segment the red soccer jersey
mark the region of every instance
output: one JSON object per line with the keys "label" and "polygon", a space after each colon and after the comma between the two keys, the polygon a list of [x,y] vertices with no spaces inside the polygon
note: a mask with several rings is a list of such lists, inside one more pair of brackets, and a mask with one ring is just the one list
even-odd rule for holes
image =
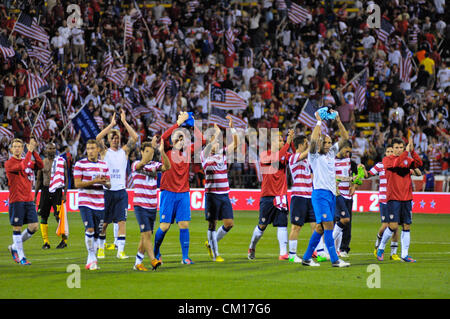
{"label": "red soccer jersey", "polygon": [[414,169],[423,165],[422,161],[415,151],[410,152],[412,157],[408,157],[408,152],[405,151],[399,156],[392,155],[387,157],[384,157],[382,162],[386,171],[387,185],[387,201],[393,200],[400,201],[407,201],[412,200],[412,181],[410,175],[410,169]]}
{"label": "red soccer jersey", "polygon": [[[5,169],[8,180],[9,192],[9,203],[20,202],[29,202],[33,201],[32,187],[33,169],[43,169],[43,162],[38,153],[36,152],[27,152],[27,153],[24,159],[17,159],[12,157],[7,161],[5,163]],[[35,161],[30,160],[33,154]]]}
{"label": "red soccer jersey", "polygon": [[[288,165],[291,154],[287,152],[290,146],[287,142],[280,151],[272,155],[270,150],[263,152],[260,157],[261,168],[263,179],[261,185],[261,197],[268,196],[278,196],[287,195],[287,186],[286,169]],[[278,167],[276,167],[276,162],[278,162]]]}

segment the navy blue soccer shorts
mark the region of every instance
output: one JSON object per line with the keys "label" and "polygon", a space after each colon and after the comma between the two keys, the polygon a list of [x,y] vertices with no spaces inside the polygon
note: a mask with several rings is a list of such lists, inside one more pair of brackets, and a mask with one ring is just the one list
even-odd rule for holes
{"label": "navy blue soccer shorts", "polygon": [[233,219],[233,211],[231,203],[228,194],[205,193],[205,219],[209,221],[228,219]]}
{"label": "navy blue soccer shorts", "polygon": [[292,196],[290,206],[290,216],[291,224],[303,227],[304,223],[308,223],[315,222],[316,220],[312,204],[311,198],[307,198],[299,196]]}
{"label": "navy blue soccer shorts", "polygon": [[266,197],[261,197],[260,201],[259,218],[259,224],[264,225],[273,224],[274,227],[287,227],[288,223],[288,210],[279,209],[273,204],[275,196],[264,196]]}

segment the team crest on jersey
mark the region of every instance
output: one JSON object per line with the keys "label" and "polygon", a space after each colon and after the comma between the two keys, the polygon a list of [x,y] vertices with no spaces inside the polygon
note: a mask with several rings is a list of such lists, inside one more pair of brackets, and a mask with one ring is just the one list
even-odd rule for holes
{"label": "team crest on jersey", "polygon": [[395,217],[393,216],[395,215],[391,214],[389,215],[390,219],[393,219]]}
{"label": "team crest on jersey", "polygon": [[403,160],[405,161],[403,162],[405,166],[409,163],[408,162],[407,160]]}

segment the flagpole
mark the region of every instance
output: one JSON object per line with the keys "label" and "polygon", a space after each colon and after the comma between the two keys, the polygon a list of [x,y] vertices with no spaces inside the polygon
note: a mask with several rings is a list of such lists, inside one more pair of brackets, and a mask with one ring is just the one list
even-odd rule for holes
{"label": "flagpole", "polygon": [[343,86],[341,90],[343,90],[350,84],[355,80],[360,77],[363,73],[365,70],[366,72],[366,66],[363,70],[354,77],[353,77],[351,81],[348,81],[346,85],[344,87]]}
{"label": "flagpole", "polygon": [[8,36],[8,41],[9,41],[15,29],[15,27],[17,23],[21,16],[22,12],[23,11],[21,11],[18,18],[17,19],[14,25],[9,37]]}
{"label": "flagpole", "polygon": [[[66,125],[64,127],[59,133],[60,134],[65,131],[66,128],[68,127],[72,120],[74,118],[83,110],[85,106],[87,106],[89,101],[85,101],[82,107],[76,112],[74,116],[73,115],[71,119],[69,115],[68,117],[68,121]],[[90,94],[94,91],[92,89],[89,94]]]}
{"label": "flagpole", "polygon": [[34,129],[43,111],[43,109],[44,109],[47,102],[47,98],[45,96],[44,99],[37,116],[35,121],[32,127],[30,135],[32,138],[34,130]]}

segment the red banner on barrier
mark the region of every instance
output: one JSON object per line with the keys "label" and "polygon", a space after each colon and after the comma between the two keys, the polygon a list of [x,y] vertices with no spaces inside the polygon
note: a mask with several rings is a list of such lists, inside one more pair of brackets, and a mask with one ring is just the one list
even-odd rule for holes
{"label": "red banner on barrier", "polygon": [[[413,213],[450,214],[450,193],[434,193],[418,192],[413,194]],[[231,189],[229,195],[230,200],[235,211],[255,210],[259,210],[260,190],[242,189]],[[378,197],[378,193],[369,191],[357,191],[353,198],[353,212],[379,212]],[[190,198],[191,210],[196,211],[204,210],[204,189],[191,189],[190,194]],[[69,190],[67,196],[67,212],[73,212],[78,211],[78,194],[77,190]],[[9,200],[8,202],[9,191],[0,191],[0,212],[8,212]],[[134,190],[128,190],[129,200],[129,210],[134,210],[133,203]]]}

